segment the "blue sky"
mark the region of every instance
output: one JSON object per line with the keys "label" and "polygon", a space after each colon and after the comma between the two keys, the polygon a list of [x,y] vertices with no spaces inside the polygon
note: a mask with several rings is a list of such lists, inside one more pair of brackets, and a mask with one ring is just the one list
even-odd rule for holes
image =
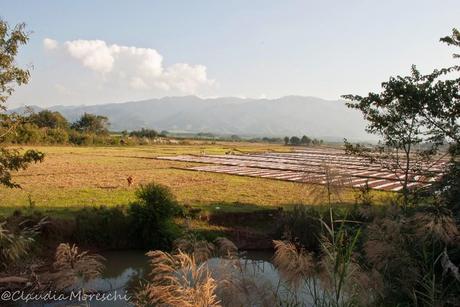
{"label": "blue sky", "polygon": [[440,37],[449,34],[453,27],[460,28],[460,1],[352,1],[169,1],[1,1],[0,16],[11,24],[25,22],[32,33],[29,44],[22,49],[18,62],[22,65],[33,65],[31,84],[19,89],[10,100],[10,106],[26,104],[43,106],[118,102],[156,97],[193,94],[205,97],[229,96],[274,98],[287,95],[303,95],[334,99],[343,94],[365,94],[369,91],[379,89],[380,83],[392,75],[409,73],[410,64],[415,64],[423,71],[456,63],[451,57],[453,50],[439,42]]}

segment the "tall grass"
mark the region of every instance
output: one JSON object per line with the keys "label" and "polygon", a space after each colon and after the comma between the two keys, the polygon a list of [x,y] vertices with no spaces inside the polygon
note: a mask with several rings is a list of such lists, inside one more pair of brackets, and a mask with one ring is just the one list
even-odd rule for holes
{"label": "tall grass", "polygon": [[217,238],[214,243],[199,240],[191,234],[186,237],[179,239],[174,242],[175,249],[172,253],[157,250],[148,252],[147,255],[150,259],[149,263],[151,268],[148,280],[136,293],[134,300],[137,305],[148,306],[152,305],[169,306],[204,307],[221,306],[220,301],[215,293],[219,283],[213,278],[206,261],[212,257],[218,256],[230,259],[237,256],[237,248],[232,242],[224,238]]}
{"label": "tall grass", "polygon": [[38,223],[29,226],[29,221],[24,221],[19,224],[16,231],[9,229],[6,221],[0,223],[0,266],[6,268],[10,264],[15,262],[26,256],[40,231],[46,222],[46,218],[42,218]]}
{"label": "tall grass", "polygon": [[55,271],[52,275],[53,276],[54,286],[58,289],[64,290],[69,289],[82,288],[87,282],[100,276],[105,268],[103,264],[104,259],[102,256],[90,254],[86,251],[81,252],[77,246],[66,243],[62,243],[56,248],[55,260],[53,264]]}

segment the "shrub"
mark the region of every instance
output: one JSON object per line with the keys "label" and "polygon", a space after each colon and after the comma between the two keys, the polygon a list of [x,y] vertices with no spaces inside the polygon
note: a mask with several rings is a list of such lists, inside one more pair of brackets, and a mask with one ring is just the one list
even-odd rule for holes
{"label": "shrub", "polygon": [[57,128],[53,129],[50,128],[45,130],[46,132],[46,143],[55,144],[64,144],[68,142],[69,137],[67,131],[61,128]]}
{"label": "shrub", "polygon": [[158,184],[152,182],[146,185],[141,186],[136,193],[138,200],[130,205],[129,212],[132,221],[131,232],[133,241],[138,245],[146,248],[167,249],[171,247],[172,242],[177,236],[179,231],[177,227],[173,222],[173,217],[183,211],[175,199],[168,187]]}
{"label": "shrub", "polygon": [[81,210],[76,215],[76,222],[75,239],[79,244],[95,246],[102,248],[136,248],[136,246],[132,245],[129,235],[131,225],[130,218],[122,207],[117,207],[109,208],[102,206],[101,207]]}

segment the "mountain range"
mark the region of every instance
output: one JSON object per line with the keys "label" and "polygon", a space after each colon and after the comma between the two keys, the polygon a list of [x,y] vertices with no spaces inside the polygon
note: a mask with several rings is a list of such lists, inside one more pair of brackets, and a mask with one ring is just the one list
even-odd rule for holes
{"label": "mountain range", "polygon": [[[360,112],[347,108],[344,101],[326,100],[314,97],[298,96],[287,96],[276,99],[256,99],[229,97],[213,98],[201,98],[194,96],[183,96],[179,97],[168,97],[138,101],[97,105],[64,106],[60,105],[46,108],[53,111],[58,111],[70,121],[74,121],[85,112],[107,116],[111,124],[111,130],[115,131],[130,130],[145,128],[175,132],[206,132],[224,135],[236,134],[242,136],[265,136],[306,135],[327,140],[340,140],[345,137],[354,140],[373,140],[374,138],[365,132],[365,122]],[[43,110],[41,107],[32,106],[35,111]],[[11,111],[21,112],[20,108]]]}

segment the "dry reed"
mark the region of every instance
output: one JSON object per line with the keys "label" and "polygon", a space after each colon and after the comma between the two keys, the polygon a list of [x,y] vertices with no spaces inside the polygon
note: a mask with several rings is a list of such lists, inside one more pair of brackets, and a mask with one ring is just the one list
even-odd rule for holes
{"label": "dry reed", "polygon": [[273,260],[274,263],[283,277],[291,284],[297,287],[301,281],[312,275],[314,264],[312,255],[302,248],[298,248],[294,243],[276,240],[273,241],[275,248],[275,254]]}
{"label": "dry reed", "polygon": [[86,251],[80,252],[77,246],[73,245],[71,246],[67,243],[61,243],[57,248],[53,265],[56,272],[53,276],[54,281],[57,288],[62,290],[76,287],[81,284],[100,276],[105,267],[102,262],[106,259],[99,255],[91,255]]}
{"label": "dry reed", "polygon": [[188,255],[180,251],[175,256],[161,251],[153,251],[146,254],[150,257],[151,274],[150,275],[150,282],[141,289],[136,295],[135,300],[138,305],[172,306],[191,307],[207,307],[220,306],[219,300],[215,294],[217,283],[212,277],[205,263],[198,264],[193,256]]}

